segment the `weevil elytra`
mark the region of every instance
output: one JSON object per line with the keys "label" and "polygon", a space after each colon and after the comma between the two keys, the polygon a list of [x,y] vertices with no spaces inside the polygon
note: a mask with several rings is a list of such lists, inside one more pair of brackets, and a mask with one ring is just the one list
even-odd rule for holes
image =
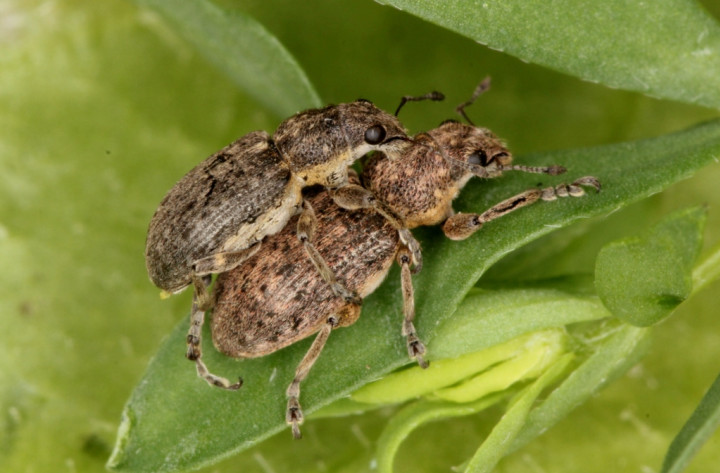
{"label": "weevil elytra", "polygon": [[[299,402],[300,384],[306,377],[334,328],[350,325],[360,316],[360,305],[336,296],[302,256],[302,246],[293,235],[292,228],[287,228],[270,237],[259,251],[237,268],[218,277],[215,288],[215,304],[211,325],[213,341],[218,350],[230,356],[244,358],[264,356],[314,334],[318,334],[296,370],[294,379],[287,389],[288,404],[285,418],[298,439],[303,416]],[[480,214],[454,214],[451,202],[471,177],[496,177],[508,170],[553,174],[565,172],[561,166],[533,167],[511,165],[512,157],[502,142],[487,129],[448,121],[436,129],[416,136],[411,147],[394,160],[379,152],[367,164],[363,174],[363,183],[399,217],[405,228],[444,223],[443,231],[450,239],[468,238],[486,223],[539,200],[551,200],[565,196],[579,197],[584,194],[583,185],[599,190],[601,184],[593,177],[583,177],[567,185],[528,190],[505,200]],[[403,310],[402,333],[405,337],[409,355],[423,367],[425,348],[417,335],[413,322],[415,315],[413,289],[411,277],[412,252],[399,235],[396,225],[373,210],[350,211],[339,208],[327,193],[321,191],[311,203],[317,209],[319,235],[315,246],[342,283],[363,298],[373,291],[386,275],[394,259],[401,267]]]}
{"label": "weevil elytra", "polygon": [[167,292],[175,293],[192,284],[194,288],[191,327],[189,332],[187,357],[196,362],[198,374],[211,384],[228,389],[237,389],[242,382],[231,384],[225,379],[211,374],[201,360],[200,327],[210,303],[208,292],[209,275],[229,270],[257,251],[263,238],[283,229],[291,216],[301,211],[306,215],[297,231],[307,253],[335,293],[348,300],[357,300],[357,296],[338,283],[312,244],[314,216],[310,204],[303,201],[301,190],[306,186],[319,185],[335,189],[337,198],[352,206],[369,206],[367,202],[356,203],[353,199],[364,198],[348,184],[347,168],[356,159],[372,150],[396,153],[409,144],[404,128],[397,119],[365,100],[300,112],[281,123],[273,136],[261,131],[249,133],[208,158],[185,175],[165,196],[150,222],[145,251],[147,271],[153,283]]}
{"label": "weevil elytra", "polygon": [[[286,391],[289,399],[286,418],[296,438],[300,437],[299,425],[304,418],[299,404],[300,384],[318,357],[333,328],[351,325],[360,316],[361,304],[337,297],[314,269],[293,231],[295,216],[288,226],[279,233],[269,237],[258,252],[235,269],[219,275],[214,288],[215,302],[211,323],[212,338],[217,350],[236,358],[252,358],[267,355],[316,333],[316,338],[297,368],[295,378]],[[385,218],[373,210],[344,210],[334,203],[328,192],[316,190],[310,200],[317,213],[317,235],[315,246],[345,286],[363,298],[375,290],[387,273],[396,254],[403,248],[397,229]],[[403,281],[404,288],[412,296],[409,268]],[[409,328],[408,342],[417,340],[411,319],[406,324]],[[403,253],[408,269],[411,259],[408,251]]]}

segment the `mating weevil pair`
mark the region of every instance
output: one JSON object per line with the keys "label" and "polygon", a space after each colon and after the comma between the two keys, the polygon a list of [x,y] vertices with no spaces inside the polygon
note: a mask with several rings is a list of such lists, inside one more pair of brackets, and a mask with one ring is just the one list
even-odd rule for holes
{"label": "mating weevil pair", "polygon": [[[310,236],[313,232],[314,213],[309,201],[303,199],[301,192],[304,187],[319,185],[334,189],[333,197],[340,205],[355,208],[377,205],[366,189],[348,183],[348,166],[358,158],[373,150],[397,153],[411,142],[398,120],[364,99],[355,102],[301,112],[281,123],[272,138],[265,132],[255,131],[243,137],[206,159],[182,178],[163,199],[149,225],[145,254],[148,274],[155,285],[170,293],[178,292],[192,284],[194,288],[191,328],[189,332],[187,357],[196,362],[198,374],[211,384],[228,389],[238,389],[242,381],[234,384],[209,372],[201,358],[201,328],[206,310],[211,306],[208,290],[210,274],[228,271],[259,250],[263,237],[279,232],[293,214],[302,212],[298,233],[304,244],[308,255],[337,295],[349,301],[359,301],[358,297],[338,283],[319,253],[314,250]],[[419,255],[419,246],[408,231],[403,236]],[[377,209],[393,222],[398,220],[382,208]]]}
{"label": "mating weevil pair", "polygon": [[[436,129],[416,136],[410,146],[397,155],[378,153],[364,166],[363,183],[385,210],[344,210],[338,206],[332,192],[315,192],[307,202],[317,213],[314,248],[327,264],[327,270],[338,277],[341,285],[362,298],[372,292],[386,275],[394,259],[400,264],[404,309],[402,333],[406,336],[409,354],[424,366],[424,348],[413,327],[414,309],[411,269],[414,250],[402,231],[422,225],[434,225],[444,222],[443,231],[452,239],[467,238],[485,223],[539,200],[552,200],[559,196],[579,196],[583,194],[582,186],[601,187],[595,178],[585,176],[569,185],[529,190],[505,200],[481,214],[454,214],[451,202],[471,177],[497,177],[507,170],[558,174],[565,171],[560,166],[530,167],[511,165],[512,158],[502,142],[486,129],[448,121]],[[265,239],[263,246],[233,270],[219,275],[215,288],[215,306],[212,321],[213,342],[220,351],[233,357],[252,357],[263,356],[316,333],[317,337],[298,367],[294,379],[287,390],[288,404],[286,418],[296,438],[300,436],[299,425],[303,419],[299,403],[300,384],[319,355],[333,328],[352,324],[360,314],[360,301],[341,297],[313,267],[314,262],[304,257],[306,244],[296,239],[293,221],[282,231]],[[463,110],[488,86],[485,81],[470,100],[458,109],[467,118]],[[307,214],[297,217],[298,229]],[[209,381],[213,380],[206,371],[200,375]]]}

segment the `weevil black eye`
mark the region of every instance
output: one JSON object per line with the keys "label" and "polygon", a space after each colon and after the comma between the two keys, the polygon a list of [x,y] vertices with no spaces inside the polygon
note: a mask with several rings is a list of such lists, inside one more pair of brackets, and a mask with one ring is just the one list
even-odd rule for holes
{"label": "weevil black eye", "polygon": [[384,140],[386,136],[386,132],[383,126],[379,125],[374,125],[366,130],[364,137],[365,141],[369,144],[375,145],[380,143]]}
{"label": "weevil black eye", "polygon": [[477,150],[468,156],[468,162],[469,164],[485,166],[489,164],[488,160],[487,155],[484,150]]}

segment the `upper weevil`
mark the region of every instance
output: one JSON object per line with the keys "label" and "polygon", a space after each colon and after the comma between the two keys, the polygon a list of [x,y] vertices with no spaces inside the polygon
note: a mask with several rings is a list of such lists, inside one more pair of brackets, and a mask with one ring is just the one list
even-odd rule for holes
{"label": "upper weevil", "polygon": [[[347,204],[355,195],[366,196],[367,192],[341,192],[360,186],[348,184],[348,166],[367,152],[377,150],[393,155],[403,150],[410,142],[401,122],[364,99],[353,102],[300,112],[281,123],[273,137],[261,130],[249,133],[206,159],[183,177],[162,200],[149,225],[145,253],[147,270],[153,283],[167,292],[176,293],[193,284],[195,288],[187,357],[196,361],[199,375],[210,383],[224,388],[235,389],[240,387],[210,373],[201,360],[199,328],[210,303],[208,291],[209,275],[230,270],[256,252],[262,239],[281,230],[292,216],[301,210],[306,217],[303,222],[314,223],[312,208],[300,192],[305,186],[319,185],[336,190],[340,205]],[[305,235],[299,235],[311,259],[335,292],[347,300],[357,300],[357,296],[338,284],[324,262]],[[351,206],[367,206],[367,203],[350,202]]]}

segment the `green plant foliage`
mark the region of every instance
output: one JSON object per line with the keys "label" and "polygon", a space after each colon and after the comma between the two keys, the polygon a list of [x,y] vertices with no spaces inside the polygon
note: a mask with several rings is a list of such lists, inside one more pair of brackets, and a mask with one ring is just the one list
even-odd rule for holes
{"label": "green plant foliage", "polygon": [[383,473],[393,471],[395,456],[400,445],[414,430],[424,423],[435,420],[448,419],[453,417],[468,416],[483,411],[504,399],[508,394],[503,392],[500,392],[481,398],[471,403],[464,403],[460,404],[447,401],[420,401],[412,403],[397,412],[390,420],[378,441],[378,450],[377,457],[378,471]]}
{"label": "green plant foliage", "polygon": [[511,401],[503,416],[490,433],[485,441],[470,460],[465,469],[469,473],[486,473],[492,471],[511,445],[508,439],[513,438],[521,431],[524,426],[531,408],[543,390],[560,376],[564,370],[572,360],[572,354],[566,354],[551,365],[547,371],[534,382],[516,395]]}
{"label": "green plant foliage", "polygon": [[[128,471],[201,467],[238,451],[232,458],[205,468],[204,472],[365,472],[388,466],[398,472],[444,472],[484,452],[478,467],[503,472],[660,470],[665,452],[716,377],[720,345],[716,296],[720,263],[719,165],[720,131],[716,111],[687,104],[717,105],[717,26],[694,3],[662,0],[645,16],[639,2],[541,4],[518,10],[516,17],[492,17],[487,44],[504,35],[525,45],[504,55],[477,44],[475,8],[462,12],[463,24],[449,25],[457,34],[403,12],[368,1],[206,0],[189,2],[154,0],[5,0],[0,9],[0,284],[0,472],[102,472],[114,449],[113,464]],[[283,423],[284,390],[309,340],[260,360],[234,361],[216,354],[205,336],[208,364],[223,376],[243,375],[247,386],[235,393],[216,392],[198,379],[183,354],[190,294],[162,300],[146,276],[143,253],[147,224],[166,191],[200,160],[242,135],[258,128],[272,132],[281,119],[303,107],[364,97],[391,111],[401,96],[437,89],[448,95],[447,104],[410,104],[400,117],[413,133],[435,127],[489,73],[494,85],[467,113],[508,141],[518,164],[565,164],[568,174],[555,177],[509,175],[499,180],[471,183],[457,201],[456,210],[477,211],[528,188],[596,174],[604,185],[602,193],[535,205],[492,223],[466,242],[448,242],[437,229],[418,229],[427,265],[416,278],[418,329],[435,364],[463,371],[452,385],[437,383],[420,398],[367,403],[349,397],[382,377],[401,376],[408,361],[400,331],[401,301],[396,269],[367,302],[358,324],[336,332],[303,387],[302,403],[309,414],[302,441],[294,442]],[[706,249],[692,269],[692,294],[662,323],[645,330],[610,318],[590,279],[598,251],[612,241],[638,234],[677,209],[707,204]],[[700,408],[668,455],[670,466],[696,473],[711,471],[720,463],[720,437],[712,434],[714,413]],[[532,349],[509,351],[484,370],[467,370],[462,357],[483,357],[540,333],[559,334],[546,361],[573,357],[559,376],[531,393],[552,365],[539,363],[537,371],[505,362],[534,359]],[[493,459],[487,446],[501,433],[515,436]],[[448,387],[465,396],[460,403],[436,398],[436,393]],[[611,87],[636,90],[685,102],[662,101]],[[520,3],[487,2],[490,14]],[[457,17],[461,3],[443,2],[442,10]],[[591,26],[580,13],[602,8]],[[499,425],[513,398],[516,415]],[[564,71],[570,76],[519,61],[516,57]],[[627,63],[639,73],[628,79]],[[607,21],[610,7],[617,23]]]}
{"label": "green plant foliage", "polygon": [[223,11],[208,0],[195,0],[191,2],[180,0],[135,0],[138,4],[150,7],[159,12],[173,24],[177,32],[194,45],[204,56],[215,64],[250,95],[281,117],[287,116],[304,109],[323,105],[301,67],[283,45],[259,23],[252,18],[237,11]]}
{"label": "green plant foliage", "polygon": [[582,348],[587,352],[579,354],[584,358],[559,386],[552,391],[543,401],[530,412],[522,431],[515,437],[509,450],[514,451],[540,435],[560,421],[576,407],[585,401],[607,384],[623,374],[647,352],[650,340],[650,334],[647,330],[609,321],[605,323],[595,325],[576,335],[585,339]]}
{"label": "green plant foliage", "polygon": [[698,264],[692,274],[693,284],[693,290],[698,291],[720,276],[720,245],[717,245],[713,250],[708,252],[703,261]]}
{"label": "green plant foliage", "polygon": [[[436,236],[423,241],[423,246],[434,248],[426,257],[424,271],[415,278],[417,309],[423,316],[418,322],[418,330],[428,342],[430,360],[452,349],[467,354],[483,342],[483,332],[476,330],[465,344],[436,342],[435,336],[446,321],[451,324],[460,318],[450,316],[485,269],[504,254],[552,229],[567,225],[575,219],[592,216],[618,208],[657,191],[711,161],[720,151],[720,122],[713,122],[678,134],[643,141],[575,151],[571,153],[550,153],[527,161],[549,163],[559,162],[581,175],[588,174],[587,163],[593,163],[594,172],[606,185],[601,193],[570,200],[535,206],[494,222],[466,241],[454,242]],[[177,354],[183,346],[188,325],[184,321],[167,338],[126,407],[117,447],[110,463],[115,469],[131,471],[169,471],[186,469],[205,464],[246,448],[284,428],[284,392],[297,364],[307,349],[309,340],[272,355],[239,363],[207,348],[207,363],[220,373],[238,373],[246,382],[239,393],[209,389],[192,376],[193,367]],[[396,281],[366,300],[360,321],[351,328],[334,333],[303,389],[303,407],[307,414],[408,362],[403,343],[397,343],[399,319],[388,318],[385,314],[400,313],[401,303]],[[463,202],[470,200],[482,208],[486,206],[487,194],[509,196],[513,190],[528,186],[528,177],[512,178],[494,183],[474,183],[464,195]],[[530,330],[519,318],[516,330],[520,335]],[[214,405],[212,415],[206,412],[206,405]],[[496,313],[509,320],[507,310]],[[453,332],[468,334],[468,327]],[[554,313],[548,311],[543,314],[549,320]],[[197,418],[206,419],[200,426]]]}
{"label": "green plant foliage", "polygon": [[664,220],[643,237],[633,237],[610,243],[600,251],[596,264],[596,287],[601,300],[616,317],[638,326],[650,326],[665,318],[683,301],[689,297],[692,290],[692,270],[701,246],[706,211],[701,208],[693,208],[674,214]]}
{"label": "green plant foliage", "polygon": [[720,25],[693,0],[658,0],[651,2],[568,0],[550,2],[518,0],[502,1],[451,0],[440,3],[436,0],[381,0],[386,3],[457,32],[500,51],[592,81],[614,87],[637,91],[655,96],[720,108]]}
{"label": "green plant foliage", "polygon": [[695,411],[674,440],[670,446],[662,468],[662,473],[673,473],[683,471],[700,448],[717,429],[720,424],[720,377],[718,377],[705,395]]}
{"label": "green plant foliage", "polygon": [[[475,454],[462,468],[465,472],[490,471],[505,454],[520,447],[551,427],[577,406],[611,380],[622,374],[647,351],[649,331],[612,323],[590,324],[575,334],[577,354],[557,352],[543,358],[543,366],[535,364],[538,370],[531,375],[538,377],[533,383],[514,395],[501,419]],[[484,410],[512,395],[513,391],[506,388],[521,381],[529,373],[522,368],[528,358],[533,358],[539,347],[536,343],[543,338],[548,342],[552,332],[539,333],[521,338],[462,358],[480,358],[513,349],[518,342],[536,344],[533,348],[513,360],[502,363],[464,383],[482,386],[473,398],[444,400],[439,392],[433,393],[428,400],[415,401],[398,412],[388,424],[378,441],[378,471],[393,472],[393,460],[401,442],[422,424],[430,421],[474,414]],[[373,390],[374,385],[390,385],[403,380],[408,387],[414,385],[406,374],[411,368],[369,385],[358,392]],[[540,393],[560,377],[577,356],[583,361],[576,361],[573,371],[538,404],[537,399]],[[500,381],[512,373],[516,377],[510,382]],[[474,383],[482,377],[484,383]],[[482,311],[478,311],[478,316],[482,318]],[[591,335],[596,341],[586,338]],[[456,389],[464,389],[462,384]]]}
{"label": "green plant foliage", "polygon": [[563,333],[558,330],[549,330],[515,338],[509,341],[478,352],[468,353],[457,358],[436,360],[427,370],[415,366],[387,376],[352,393],[351,398],[357,402],[384,404],[399,403],[425,395],[431,395],[435,398],[462,402],[459,397],[475,399],[496,391],[501,391],[523,378],[534,378],[564,351]]}

